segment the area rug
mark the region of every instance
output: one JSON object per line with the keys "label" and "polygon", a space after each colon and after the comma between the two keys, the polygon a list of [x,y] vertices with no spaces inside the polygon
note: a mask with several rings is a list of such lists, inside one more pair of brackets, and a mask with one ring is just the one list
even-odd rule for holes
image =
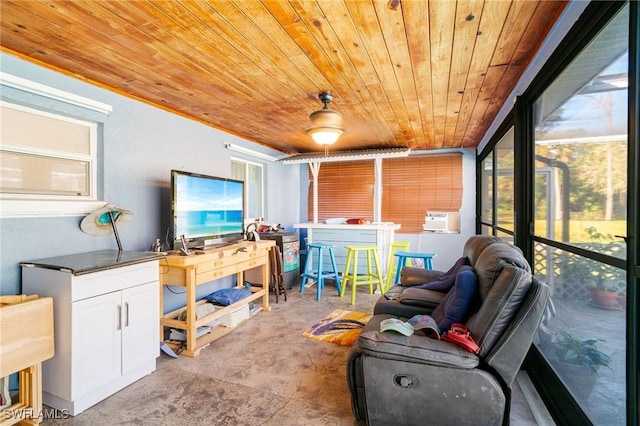
{"label": "area rug", "polygon": [[313,339],[345,346],[352,346],[360,334],[361,330],[368,322],[372,316],[372,314],[336,309],[329,314],[329,315],[313,325],[303,333],[303,336]]}

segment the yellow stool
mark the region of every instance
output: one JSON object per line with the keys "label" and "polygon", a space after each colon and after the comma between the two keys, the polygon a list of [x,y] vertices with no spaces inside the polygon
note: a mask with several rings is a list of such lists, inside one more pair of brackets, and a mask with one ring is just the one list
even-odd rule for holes
{"label": "yellow stool", "polygon": [[[393,280],[396,274],[397,266],[396,258],[394,256],[397,250],[400,249],[407,252],[409,251],[410,241],[395,241],[390,244],[389,263],[387,269],[386,282],[384,287],[383,292],[384,293],[390,288]],[[406,266],[411,266],[410,261]]]}
{"label": "yellow stool", "polygon": [[[347,257],[342,278],[342,286],[339,297],[343,297],[349,280],[352,282],[352,287],[351,304],[354,305],[356,298],[356,286],[359,285],[369,284],[369,294],[374,293],[373,284],[375,279],[382,290],[384,285],[380,270],[376,245],[360,245],[358,246],[344,246],[347,250]],[[360,252],[366,252],[367,269],[367,273],[358,275],[358,257]],[[376,269],[374,274],[372,268],[372,259]],[[353,269],[349,269],[353,263]]]}

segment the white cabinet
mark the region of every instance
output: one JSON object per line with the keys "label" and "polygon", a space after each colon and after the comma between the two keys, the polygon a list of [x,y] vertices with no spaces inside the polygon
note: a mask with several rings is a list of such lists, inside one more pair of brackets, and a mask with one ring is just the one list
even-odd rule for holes
{"label": "white cabinet", "polygon": [[[126,374],[142,365],[150,359],[154,359],[159,356],[159,341],[157,337],[159,333],[159,302],[158,298],[159,284],[157,280],[152,283],[128,289],[123,291],[123,302],[122,373]],[[154,324],[152,328],[149,327],[149,318],[153,318]]]}
{"label": "white cabinet", "polygon": [[72,343],[71,359],[73,363],[72,374],[71,399],[74,400],[120,377],[121,371],[122,332],[119,326],[121,322],[121,298],[122,292],[116,292],[90,298],[72,303]]}
{"label": "white cabinet", "polygon": [[158,330],[159,307],[159,268],[157,259],[76,275],[69,269],[43,267],[36,262],[22,264],[23,292],[54,297],[55,357],[43,363],[43,402],[47,405],[76,415],[98,402],[155,370],[159,351]]}

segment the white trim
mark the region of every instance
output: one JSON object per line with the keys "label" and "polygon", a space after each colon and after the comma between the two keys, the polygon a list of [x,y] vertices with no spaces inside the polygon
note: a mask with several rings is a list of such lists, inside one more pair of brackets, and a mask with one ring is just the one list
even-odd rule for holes
{"label": "white trim", "polygon": [[0,84],[20,90],[81,107],[102,113],[107,115],[114,110],[111,105],[97,101],[54,88],[3,72],[0,72]]}
{"label": "white trim", "polygon": [[269,161],[274,162],[278,160],[278,158],[252,149],[243,147],[235,144],[229,143],[225,143],[225,147],[230,150],[242,153],[258,158]]}
{"label": "white trim", "polygon": [[4,199],[0,201],[0,219],[13,218],[36,218],[49,217],[72,216],[83,216],[105,205],[105,201],[83,200],[26,200]]}
{"label": "white trim", "polygon": [[374,159],[374,183],[375,181],[374,189],[374,215],[373,219],[374,223],[382,222],[382,209],[383,175],[382,158],[379,157]]}
{"label": "white trim", "polygon": [[311,171],[313,178],[313,223],[318,223],[318,177],[320,169],[322,163],[318,161],[310,162],[309,161],[308,166]]}
{"label": "white trim", "polygon": [[365,160],[383,158],[389,158],[406,157],[411,154],[410,148],[391,148],[389,149],[355,150],[349,151],[341,151],[326,153],[317,153],[299,154],[279,160],[284,164],[318,163],[325,162],[337,162],[344,161]]}
{"label": "white trim", "polygon": [[[244,165],[244,204],[243,208],[246,214],[247,213],[250,202],[249,200],[253,194],[250,188],[252,186],[248,183],[249,169],[248,171],[249,166],[259,167],[260,171],[260,189],[259,189],[261,201],[260,210],[260,222],[265,215],[265,165],[261,163],[237,157],[231,155],[231,161]],[[243,218],[246,220],[251,218]]]}
{"label": "white trim", "polygon": [[544,426],[556,426],[553,418],[548,411],[545,405],[528,375],[524,370],[518,372],[515,380],[522,393],[527,404],[535,420],[537,425]]}
{"label": "white trim", "polygon": [[601,143],[612,142],[625,141],[629,138],[627,134],[620,134],[618,135],[588,136],[556,139],[540,139],[535,141],[536,145],[556,145],[590,143]]}
{"label": "white trim", "polygon": [[[33,148],[29,147],[25,148],[20,145],[11,144],[11,141],[0,140],[0,149],[7,152],[42,155],[47,157],[83,161],[89,163],[89,195],[85,196],[68,198],[70,202],[72,200],[82,201],[95,201],[97,197],[98,130],[97,123],[89,121],[76,119],[62,115],[50,113],[29,107],[23,106],[0,100],[0,106],[8,108],[75,124],[79,126],[83,126],[89,128],[89,154],[79,154],[40,148]],[[66,199],[64,197],[55,199],[60,195],[48,196],[44,195],[4,193],[0,191],[0,199],[11,199],[15,201],[27,199],[31,199],[35,201],[45,201],[47,198],[53,202]]]}
{"label": "white trim", "polygon": [[474,149],[472,148],[449,148],[445,149],[426,150],[416,151],[412,151],[409,156],[434,156],[450,154],[462,154],[465,150]]}

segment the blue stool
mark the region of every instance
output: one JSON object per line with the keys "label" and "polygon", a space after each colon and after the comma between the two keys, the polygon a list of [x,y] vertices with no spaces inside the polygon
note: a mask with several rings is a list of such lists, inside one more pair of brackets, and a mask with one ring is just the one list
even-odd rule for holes
{"label": "blue stool", "polygon": [[433,266],[432,259],[438,255],[435,253],[424,253],[401,251],[397,251],[394,255],[398,257],[398,262],[394,284],[400,283],[401,271],[404,266],[405,266],[407,258],[412,259],[422,259],[425,269],[433,270]]}
{"label": "blue stool", "polygon": [[[308,252],[305,264],[304,271],[300,285],[300,293],[304,293],[305,283],[310,278],[316,280],[317,290],[316,300],[320,300],[325,278],[334,278],[339,295],[341,290],[341,285],[337,270],[335,259],[333,252],[333,246],[328,244],[316,242],[312,242],[307,245]],[[333,271],[323,271],[323,250],[328,253],[333,269]],[[317,249],[317,269],[314,271],[310,271],[314,249]]]}

